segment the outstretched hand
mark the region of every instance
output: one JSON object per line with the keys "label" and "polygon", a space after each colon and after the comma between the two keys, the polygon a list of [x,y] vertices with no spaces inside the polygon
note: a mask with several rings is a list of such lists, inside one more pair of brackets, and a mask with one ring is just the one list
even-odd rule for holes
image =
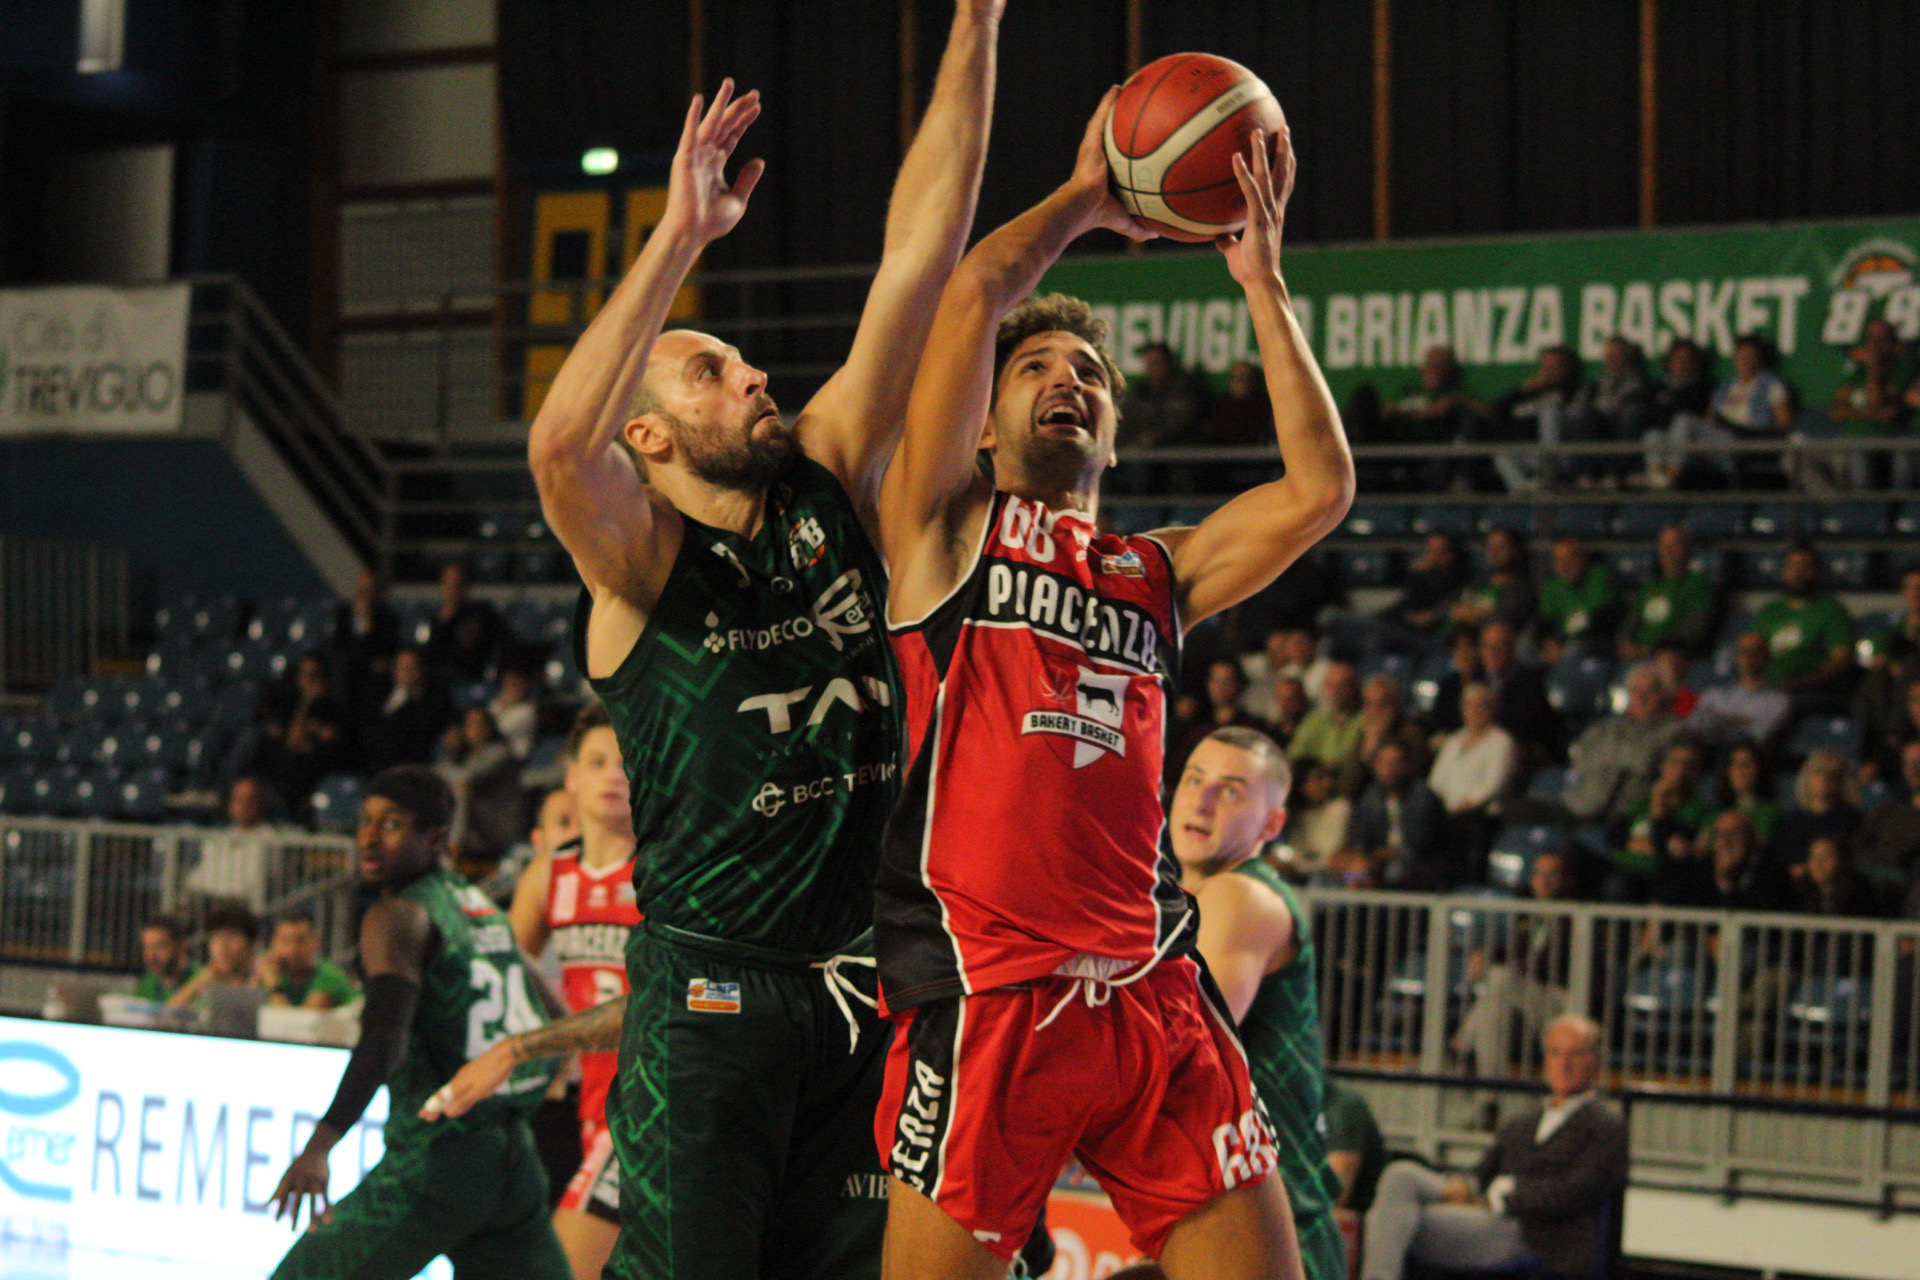
{"label": "outstretched hand", "polygon": [[761,111],[758,90],[733,98],[734,81],[724,80],[710,107],[703,109],[702,95],[694,95],[672,163],[665,221],[680,223],[691,238],[703,245],[729,233],[745,212],[748,196],[764,170],[764,162],[756,158],[743,165],[730,185],[724,172],[743,133]]}
{"label": "outstretched hand", "polygon": [[275,1207],[274,1221],[287,1217],[291,1229],[298,1231],[301,1207],[306,1204],[308,1212],[308,1230],[332,1220],[328,1188],[330,1173],[327,1156],[306,1150],[293,1161],[284,1174],[270,1200]]}
{"label": "outstretched hand", "polygon": [[1113,86],[1103,97],[1081,140],[1070,185],[1091,201],[1085,228],[1106,227],[1139,242],[1156,238],[1158,233],[1132,219],[1112,190],[1110,172],[1105,149],[1105,131],[1107,122],[1119,94],[1119,86]]}
{"label": "outstretched hand", "polygon": [[1247,205],[1248,219],[1240,233],[1222,235],[1215,240],[1234,279],[1243,285],[1279,279],[1279,265],[1285,209],[1293,189],[1296,169],[1289,131],[1283,124],[1277,138],[1280,167],[1276,172],[1269,158],[1268,135],[1258,128],[1252,132],[1245,152],[1236,152],[1232,159],[1233,171]]}
{"label": "outstretched hand", "polygon": [[492,1096],[506,1081],[517,1064],[509,1039],[503,1039],[464,1065],[447,1084],[430,1096],[419,1112],[420,1119],[431,1121],[444,1116],[459,1117],[486,1098]]}

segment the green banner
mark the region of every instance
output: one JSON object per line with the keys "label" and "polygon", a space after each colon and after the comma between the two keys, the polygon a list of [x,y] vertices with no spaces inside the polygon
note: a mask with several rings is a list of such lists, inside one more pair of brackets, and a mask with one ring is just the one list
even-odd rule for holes
{"label": "green banner", "polygon": [[[1565,343],[1591,363],[1616,332],[1638,342],[1654,362],[1675,337],[1690,337],[1725,358],[1739,334],[1760,332],[1779,349],[1781,371],[1805,405],[1825,405],[1869,319],[1884,314],[1909,341],[1920,334],[1920,221],[1901,220],[1684,231],[1562,235],[1437,243],[1288,248],[1283,264],[1295,310],[1338,398],[1367,381],[1390,397],[1412,383],[1423,351],[1437,343],[1454,347],[1474,393],[1490,398],[1520,383],[1544,347]],[[1243,295],[1214,251],[1072,259],[1056,265],[1042,287],[1084,297],[1110,322],[1115,357],[1125,373],[1137,373],[1143,346],[1165,340],[1188,366],[1218,376],[1238,359],[1257,359]]]}

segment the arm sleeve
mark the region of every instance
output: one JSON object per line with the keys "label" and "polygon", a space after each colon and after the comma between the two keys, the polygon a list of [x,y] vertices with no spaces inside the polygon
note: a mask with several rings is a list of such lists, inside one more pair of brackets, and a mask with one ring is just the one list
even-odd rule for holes
{"label": "arm sleeve", "polygon": [[343,1135],[357,1123],[375,1093],[385,1083],[405,1054],[410,1026],[420,994],[420,983],[394,974],[377,974],[368,980],[360,1035],[333,1101],[321,1122]]}

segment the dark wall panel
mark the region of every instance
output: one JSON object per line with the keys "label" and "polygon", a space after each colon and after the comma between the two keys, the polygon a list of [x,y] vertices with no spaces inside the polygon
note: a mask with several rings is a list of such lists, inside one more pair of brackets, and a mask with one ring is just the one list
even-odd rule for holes
{"label": "dark wall panel", "polygon": [[577,0],[559,5],[546,0],[501,0],[496,9],[499,91],[508,153],[520,160],[572,160],[589,146],[606,145],[637,153],[672,148],[679,120],[691,92],[687,82],[687,11],[684,2],[634,4],[629,0]]}

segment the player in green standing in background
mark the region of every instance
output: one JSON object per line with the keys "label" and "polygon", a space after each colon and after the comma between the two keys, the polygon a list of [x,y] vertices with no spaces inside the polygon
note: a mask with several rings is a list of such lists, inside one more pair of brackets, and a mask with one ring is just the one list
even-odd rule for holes
{"label": "player in green standing in background", "polygon": [[664,329],[671,301],[702,250],[736,225],[763,166],[750,160],[730,183],[724,171],[760,103],[724,84],[707,110],[696,97],[674,158],[665,215],[631,270],[567,358],[534,424],[528,453],[549,523],[573,557],[586,588],[576,636],[582,667],[609,713],[631,781],[640,925],[628,946],[629,997],[510,1041],[452,1081],[428,1113],[457,1115],[520,1058],[618,1045],[622,1057],[607,1116],[620,1162],[621,1233],[606,1275],[654,1280],[858,1279],[877,1275],[888,1188],[871,1130],[889,1037],[873,1013],[870,925],[881,829],[896,797],[902,745],[897,681],[883,628],[884,568],[873,539],[879,484],[904,422],[906,401],[938,300],[970,229],[987,139],[1000,2],[961,0],[922,127],[902,164],[888,212],[884,250],[845,364],[788,425],[782,421],[762,375],[732,346],[704,333]]}
{"label": "player in green standing in background", "polygon": [[[399,765],[376,776],[363,802],[357,837],[362,881],[380,890],[361,922],[360,954],[367,985],[360,1035],[332,1104],[276,1187],[272,1202],[296,1227],[304,1203],[310,1224],[274,1272],[274,1280],[410,1280],[438,1255],[447,1255],[461,1280],[572,1280],[569,1266],[550,1224],[546,1177],[525,1118],[543,1097],[553,1071],[546,1066],[516,1068],[502,1090],[457,1120],[430,1126],[415,1115],[441,1080],[508,1034],[531,1030],[545,1021],[506,917],[490,900],[443,864],[454,801],[448,785],[429,768]],[[349,1196],[330,1208],[328,1153],[358,1121],[377,1089],[390,1089],[384,1156]]]}
{"label": "player in green standing in background", "polygon": [[[1182,884],[1201,908],[1198,947],[1235,1020],[1254,1083],[1274,1132],[1280,1172],[1292,1208],[1305,1280],[1344,1280],[1348,1272],[1345,1249],[1333,1211],[1343,1189],[1329,1163],[1324,1107],[1325,1071],[1319,1031],[1317,965],[1309,930],[1310,916],[1290,886],[1258,855],[1283,827],[1291,774],[1282,749],[1258,730],[1235,726],[1216,730],[1197,744],[1185,763],[1170,806],[1168,836],[1182,867]],[[1159,1276],[1158,1267],[1146,1263],[1119,1274],[1133,1280]]]}

